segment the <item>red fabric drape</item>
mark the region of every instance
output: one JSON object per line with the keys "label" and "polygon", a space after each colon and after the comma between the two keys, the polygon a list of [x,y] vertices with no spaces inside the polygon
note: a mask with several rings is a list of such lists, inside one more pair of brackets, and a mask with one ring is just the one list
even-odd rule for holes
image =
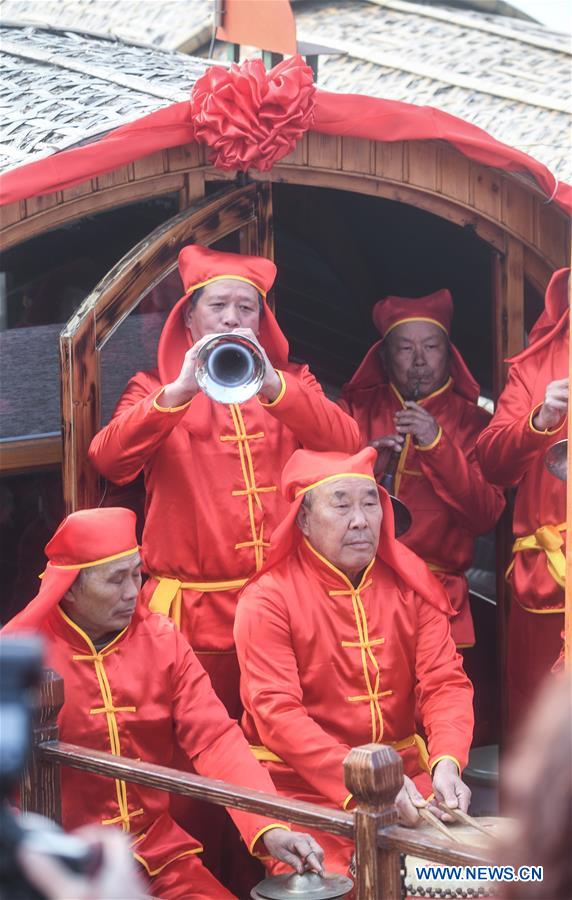
{"label": "red fabric drape", "polygon": [[[315,96],[315,117],[313,130],[324,134],[347,135],[388,142],[408,140],[445,140],[466,156],[481,163],[513,172],[528,173],[535,179],[547,196],[564,209],[572,213],[572,186],[558,182],[545,166],[527,155],[496,140],[481,129],[456,117],[437,109],[358,95],[335,94],[317,90]],[[93,143],[65,151],[7,172],[0,179],[0,205],[67,188],[162,149],[185,144],[194,140],[189,102],[181,102],[159,110],[111,132]]]}

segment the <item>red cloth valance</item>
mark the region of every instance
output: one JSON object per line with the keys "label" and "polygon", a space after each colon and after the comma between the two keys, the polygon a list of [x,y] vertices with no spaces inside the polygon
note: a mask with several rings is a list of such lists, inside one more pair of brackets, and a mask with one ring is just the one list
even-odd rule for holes
{"label": "red cloth valance", "polygon": [[[496,140],[483,130],[456,117],[434,108],[352,94],[337,94],[315,90],[312,130],[324,134],[353,136],[385,142],[420,140],[441,140],[449,143],[465,156],[480,163],[510,172],[527,173],[533,177],[546,195],[547,202],[552,201],[572,213],[572,186],[558,181],[543,164],[522,152]],[[190,143],[194,138],[190,102],[180,102],[157,111],[119,128],[92,143],[61,152],[10,171],[0,177],[0,205],[68,188],[160,150]]]}

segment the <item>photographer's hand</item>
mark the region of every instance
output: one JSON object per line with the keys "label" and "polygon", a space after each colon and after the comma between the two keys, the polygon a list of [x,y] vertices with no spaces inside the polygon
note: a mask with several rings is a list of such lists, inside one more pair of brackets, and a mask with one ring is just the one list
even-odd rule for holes
{"label": "photographer's hand", "polygon": [[96,826],[88,826],[73,833],[92,845],[100,845],[103,857],[97,872],[90,876],[73,873],[70,869],[57,859],[26,846],[24,841],[18,848],[18,861],[28,881],[49,900],[145,900],[148,896],[143,883],[137,871],[128,843],[120,831]]}

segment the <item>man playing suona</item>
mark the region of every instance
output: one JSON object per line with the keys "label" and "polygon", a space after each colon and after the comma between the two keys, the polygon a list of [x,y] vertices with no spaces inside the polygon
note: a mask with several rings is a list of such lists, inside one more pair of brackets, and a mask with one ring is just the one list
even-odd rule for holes
{"label": "man playing suona", "polygon": [[387,297],[374,306],[373,320],[382,337],[370,350],[354,376],[343,391],[341,404],[357,421],[364,440],[381,452],[375,474],[379,476],[392,457],[396,467],[394,492],[408,507],[412,515],[411,527],[402,537],[403,542],[421,557],[444,585],[456,615],[451,624],[453,637],[458,647],[472,646],[475,641],[465,570],[471,565],[475,537],[488,531],[494,526],[505,506],[501,490],[487,483],[480,469],[474,450],[475,440],[491,417],[477,405],[479,389],[457,348],[449,342],[453,305],[449,290],[442,290],[422,298]]}
{"label": "man playing suona", "polygon": [[[347,808],[353,803],[344,785],[342,762],[351,747],[372,742],[391,744],[402,756],[406,781],[396,800],[401,822],[415,826],[419,809],[431,792],[455,808],[467,809],[471,793],[459,777],[467,761],[473,729],[472,690],[449,630],[451,607],[444,588],[415,554],[395,539],[392,506],[387,492],[376,484],[373,472],[376,450],[367,447],[355,456],[297,450],[283,471],[282,488],[291,509],[273,536],[273,551],[264,568],[243,590],[236,611],[235,638],[241,669],[241,688],[245,712],[242,725],[256,755],[266,763],[280,794],[325,805]],[[329,870],[346,872],[353,848],[350,841],[323,833],[322,843],[326,850]],[[430,750],[415,732],[416,698]],[[282,867],[269,863],[274,872]]]}
{"label": "man playing suona", "polygon": [[[356,423],[326,398],[307,366],[288,363],[288,344],[265,300],[277,272],[273,262],[264,258],[217,252],[194,244],[181,250],[179,266],[185,292],[169,315],[159,342],[157,371],[136,373],[121,398],[111,422],[93,439],[89,456],[98,470],[112,481],[124,485],[144,470],[146,489],[146,517],[142,550],[143,566],[150,576],[142,592],[151,609],[171,615],[193,646],[230,714],[239,717],[238,667],[233,645],[232,630],[238,591],[248,577],[261,569],[273,529],[286,510],[277,487],[277,475],[296,447],[354,452],[360,447]],[[197,353],[210,334],[239,330],[259,343],[267,366],[260,396],[240,405],[215,403],[199,390],[195,376]]]}
{"label": "man playing suona", "polygon": [[529,347],[511,361],[507,384],[499,399],[497,409],[491,423],[478,439],[477,451],[484,474],[496,484],[517,487],[513,518],[513,558],[507,574],[511,585],[511,599],[508,623],[506,676],[509,725],[513,727],[526,711],[539,684],[558,656],[564,624],[565,545],[566,539],[566,484],[548,471],[543,460],[551,444],[566,438],[569,379],[569,311],[568,302],[569,269],[562,269],[554,274],[547,288],[544,311],[530,333]]}
{"label": "man playing suona", "polygon": [[[64,678],[65,701],[59,719],[61,740],[135,759],[169,766],[175,744],[182,748],[195,769],[202,774],[275,794],[270,777],[255,760],[236,722],[232,721],[211,687],[208,677],[185,639],[167,617],[150,613],[139,600],[141,562],[136,540],[134,512],[113,508],[78,511],[65,519],[46,547],[48,562],[39,594],[3,631],[35,629],[46,637],[49,664]],[[62,806],[64,827],[73,828],[92,822],[119,827],[133,836],[133,853],[148,875],[153,896],[166,900],[233,897],[199,861],[200,845],[169,816],[169,793],[62,767]],[[230,814],[253,855],[269,853],[301,871],[306,867],[321,871],[323,854],[318,844],[308,835],[289,831],[285,826],[259,816],[231,810]]]}

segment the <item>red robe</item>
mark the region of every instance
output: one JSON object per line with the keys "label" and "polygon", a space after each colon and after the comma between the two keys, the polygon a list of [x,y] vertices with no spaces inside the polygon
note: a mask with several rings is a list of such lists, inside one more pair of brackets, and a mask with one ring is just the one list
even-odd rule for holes
{"label": "red robe", "polygon": [[[360,446],[357,425],[325,396],[307,366],[291,366],[283,374],[283,392],[272,404],[262,404],[257,397],[241,406],[216,404],[200,393],[186,406],[171,411],[160,408],[161,383],[157,372],[140,372],[130,381],[109,424],[92,440],[90,458],[102,475],[119,484],[126,484],[144,470],[146,491],[146,515],[142,552],[145,570],[151,575],[142,592],[148,604],[158,583],[156,576],[168,576],[152,603],[152,609],[170,613],[198,654],[231,714],[238,715],[238,672],[233,651],[232,629],[238,592],[249,576],[261,569],[273,530],[286,509],[277,487],[280,472],[292,452],[301,446],[317,450],[355,451]],[[225,671],[217,677],[219,666]]]}
{"label": "red robe", "polygon": [[[189,763],[201,774],[264,791],[275,792],[269,776],[254,759],[237,724],[230,720],[191,648],[169,620],[138,608],[129,626],[98,653],[87,635],[57,607],[46,619],[41,630],[48,641],[49,665],[64,677],[66,700],[59,717],[60,739],[95,749],[163,765],[171,765],[175,743],[183,750]],[[90,823],[119,826],[133,836],[133,853],[149,875],[154,896],[167,899],[231,897],[197,859],[202,846],[174,822],[169,813],[169,793],[62,767],[62,810],[64,827],[73,828]],[[263,831],[273,826],[268,819],[235,810],[228,810],[251,850]]]}
{"label": "red robe", "polygon": [[[477,451],[484,474],[496,484],[517,487],[513,518],[513,531],[517,542],[508,575],[512,590],[507,637],[507,688],[509,721],[512,728],[525,712],[542,678],[549,671],[560,651],[564,616],[564,575],[566,532],[566,484],[549,473],[544,464],[544,455],[552,444],[566,437],[566,418],[552,431],[538,432],[531,422],[543,401],[548,383],[568,376],[568,325],[566,321],[558,332],[534,352],[532,346],[510,367],[507,385],[499,399],[493,420],[478,440]],[[528,538],[533,548],[517,549],[522,538]]]}
{"label": "red robe", "polygon": [[[472,688],[452,639],[447,615],[415,592],[378,555],[368,567],[355,590],[345,576],[304,541],[298,547],[244,589],[236,611],[235,638],[241,669],[241,693],[245,709],[243,727],[251,744],[258,746],[258,757],[265,760],[279,793],[323,805],[347,808],[351,800],[344,784],[342,763],[351,747],[372,742],[393,743],[402,756],[405,774],[412,777],[426,797],[431,791],[430,768],[442,757],[453,757],[461,770],[466,766],[472,735]],[[349,841],[323,834],[318,839],[325,848],[328,869],[345,872],[353,849]],[[423,756],[415,737],[416,697],[429,745],[429,760]],[[412,558],[411,569],[422,565]]]}
{"label": "red robe", "polygon": [[[412,526],[400,539],[425,561],[444,585],[457,616],[451,622],[452,634],[458,646],[472,646],[475,640],[465,571],[472,563],[475,537],[494,528],[504,506],[502,491],[486,482],[477,461],[474,448],[476,439],[491,417],[487,412],[455,391],[455,383],[450,379],[445,387],[418,401],[438,422],[441,430],[432,445],[418,448],[408,434],[399,460],[395,483],[395,493],[412,512]],[[341,405],[358,421],[364,443],[395,431],[394,414],[403,408],[403,399],[394,385],[385,382],[380,362],[379,367],[379,383],[363,388],[345,388]]]}

